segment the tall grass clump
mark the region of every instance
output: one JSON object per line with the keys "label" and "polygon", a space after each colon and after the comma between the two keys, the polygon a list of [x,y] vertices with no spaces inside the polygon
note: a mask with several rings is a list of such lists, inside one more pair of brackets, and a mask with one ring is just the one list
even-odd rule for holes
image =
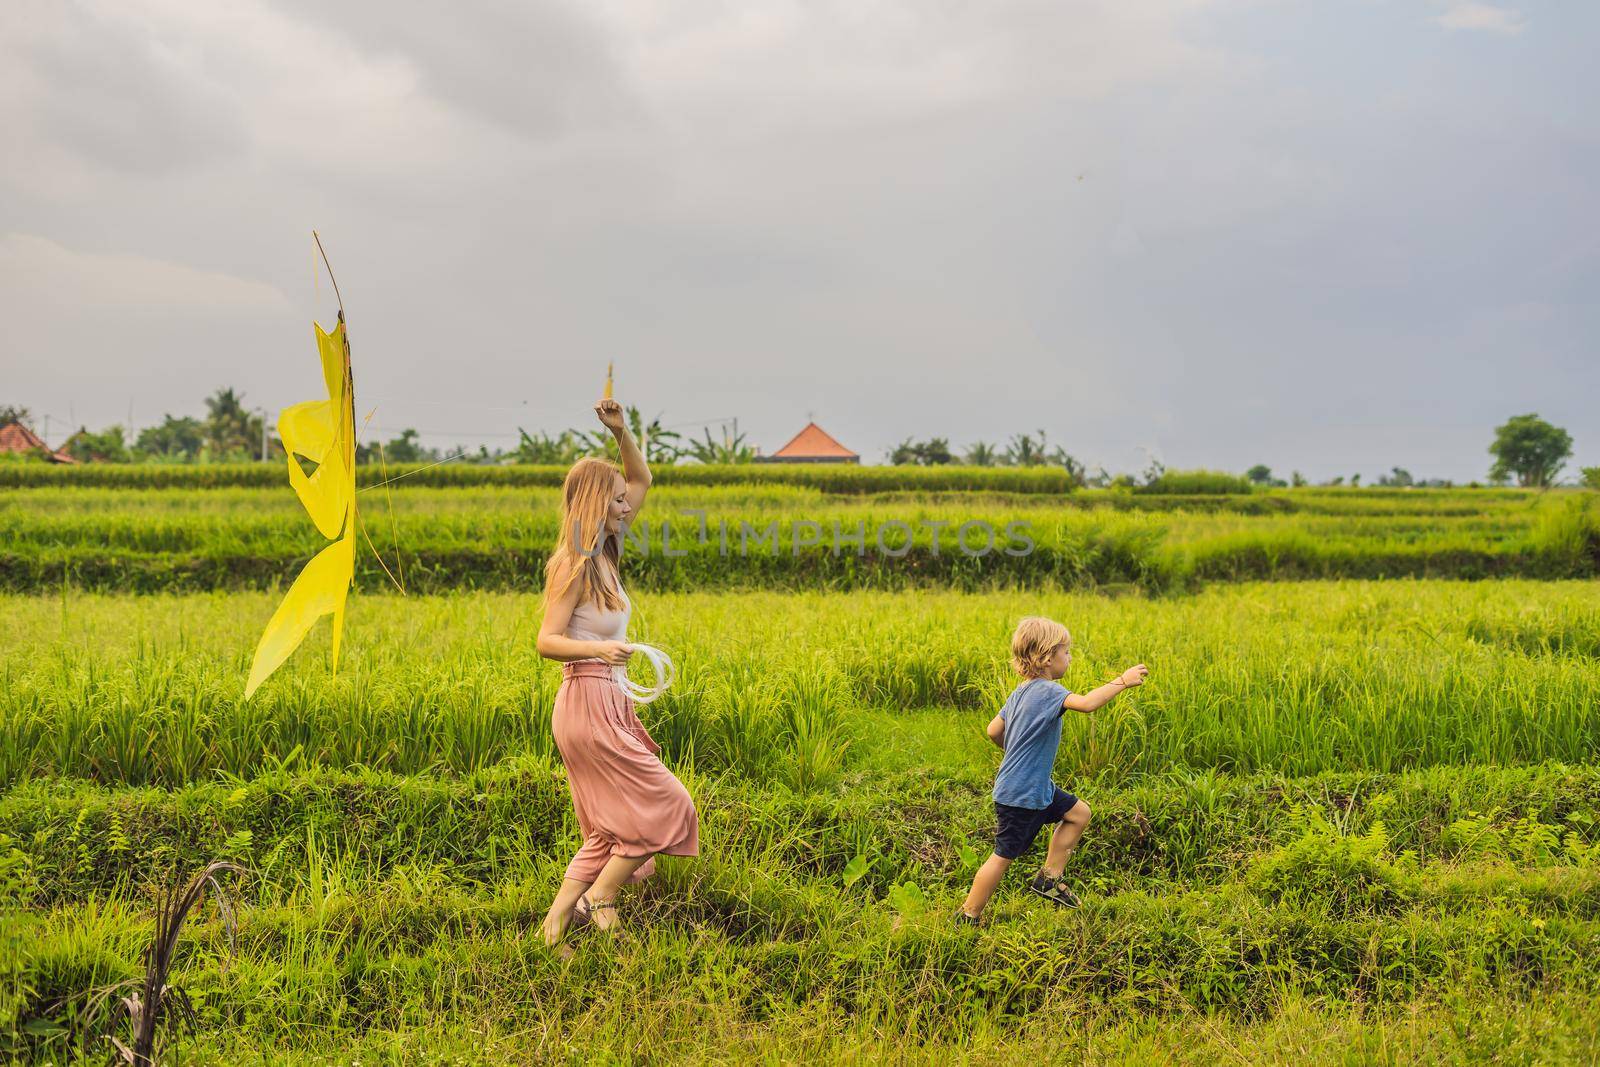
{"label": "tall grass clump", "polygon": [[[1092,716],[1068,717],[1061,759],[1071,773],[1133,775],[1179,766],[1241,772],[1275,768],[1291,773],[1487,762],[1583,761],[1600,749],[1600,680],[1591,653],[1600,642],[1596,592],[1589,584],[1305,583],[1224,587],[1186,598],[1108,597],[1082,593],[655,594],[638,597],[633,636],[669,650],[681,671],[677,684],[643,716],[668,754],[712,773],[789,777],[797,785],[825,784],[849,763],[850,719],[859,709],[957,708],[993,714],[1015,681],[1006,668],[1007,636],[1021,614],[1049,614],[1065,621],[1078,641],[1070,687],[1088,689],[1134,661],[1152,665],[1152,683]],[[329,675],[321,631],[248,703],[241,696],[250,651],[275,601],[269,593],[125,598],[68,592],[64,597],[0,599],[14,624],[0,637],[0,772],[7,783],[45,775],[174,786],[222,772],[249,777],[288,759],[306,765],[465,774],[518,754],[553,755],[549,720],[560,672],[533,652],[537,597],[487,593],[433,598],[363,597],[353,601],[339,675]]]}
{"label": "tall grass clump", "polygon": [[[1062,495],[1072,492],[1077,483],[1064,467],[859,466],[855,465],[763,463],[732,465],[657,465],[653,470],[655,484],[663,486],[780,485],[801,486],[841,495],[899,491],[922,492],[995,492]],[[0,489],[31,489],[51,487],[85,488],[172,489],[279,488],[287,483],[281,462],[238,464],[87,464],[76,466],[0,464]],[[567,467],[526,465],[486,466],[467,464],[389,464],[385,469],[370,463],[357,469],[358,486],[370,487],[386,479],[404,482],[407,488],[493,487],[560,487]]]}
{"label": "tall grass clump", "polygon": [[1250,494],[1255,488],[1249,480],[1239,475],[1207,470],[1167,470],[1137,488],[1135,492],[1148,494],[1195,495]]}

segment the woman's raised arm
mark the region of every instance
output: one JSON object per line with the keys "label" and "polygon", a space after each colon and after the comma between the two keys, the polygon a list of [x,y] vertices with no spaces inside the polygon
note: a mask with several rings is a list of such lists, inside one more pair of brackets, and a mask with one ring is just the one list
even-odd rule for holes
{"label": "woman's raised arm", "polygon": [[646,460],[626,425],[623,409],[618,401],[609,398],[600,400],[594,407],[601,422],[611,431],[619,446],[624,478],[627,484],[626,497],[634,516],[641,510],[652,481],[652,476]]}

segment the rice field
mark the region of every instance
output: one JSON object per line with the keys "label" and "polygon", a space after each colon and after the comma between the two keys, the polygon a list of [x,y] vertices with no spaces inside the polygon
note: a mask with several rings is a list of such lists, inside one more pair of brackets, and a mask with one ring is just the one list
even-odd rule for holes
{"label": "rice field", "polygon": [[[329,676],[325,626],[246,704],[242,685],[259,629],[316,538],[284,489],[39,486],[0,494],[0,613],[0,1044],[12,1062],[104,1061],[127,1028],[107,991],[140,974],[158,892],[215,859],[234,862],[235,925],[208,903],[188,925],[170,979],[190,996],[194,1019],[166,1026],[168,1058],[188,1063],[511,1062],[961,1062],[1023,1057],[1101,1063],[1596,1062],[1600,1052],[1600,585],[1594,581],[1589,496],[1491,491],[1291,491],[1215,497],[1230,507],[1106,492],[1053,497],[892,489],[848,498],[809,485],[661,485],[650,508],[778,518],[1029,516],[1061,560],[1091,544],[1124,546],[1124,561],[1049,574],[924,571],[916,581],[704,556],[627,560],[636,607],[631,636],[669,650],[681,669],[676,686],[642,715],[702,811],[701,856],[662,860],[659,876],[623,897],[624,939],[590,938],[565,962],[543,949],[537,925],[578,837],[548,719],[560,672],[535,654],[537,560],[553,535],[553,489],[534,485],[427,486],[394,495],[400,543],[514,561],[468,573],[412,571],[409,597],[362,576],[337,677]],[[1018,615],[1059,617],[1076,638],[1069,686],[1086,690],[1135,660],[1151,665],[1151,681],[1094,715],[1069,717],[1055,775],[1092,804],[1095,819],[1068,870],[1085,907],[1057,913],[1024,892],[1020,863],[976,932],[948,921],[992,841],[994,750],[981,729],[1012,687],[1005,644]],[[82,581],[39,560],[163,560],[189,581]],[[1358,560],[1463,559],[1475,552],[1493,581],[1359,575]],[[239,581],[233,560],[275,561]],[[1278,551],[1276,572],[1239,563]]]}
{"label": "rice field", "polygon": [[[1372,491],[1297,490],[1235,496],[1151,497],[1128,492],[837,494],[806,486],[754,483],[747,485],[661,486],[630,535],[630,582],[644,591],[761,588],[789,591],[918,588],[965,590],[1133,585],[1152,591],[1178,591],[1217,581],[1364,578],[1588,578],[1600,573],[1600,509],[1592,492],[1471,491]],[[292,495],[280,488],[153,489],[44,487],[0,495],[0,592],[31,593],[63,586],[141,593],[273,588],[288,583],[322,543]],[[363,496],[365,536],[420,593],[472,589],[536,590],[556,531],[559,489],[546,487],[415,488],[402,484]],[[363,553],[359,577],[371,588],[386,581],[371,553]]]}

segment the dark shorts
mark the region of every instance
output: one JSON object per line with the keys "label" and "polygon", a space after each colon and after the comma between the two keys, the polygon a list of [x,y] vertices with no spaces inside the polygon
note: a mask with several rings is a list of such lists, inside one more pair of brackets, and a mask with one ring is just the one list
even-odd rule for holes
{"label": "dark shorts", "polygon": [[994,851],[1000,857],[1014,860],[1026,852],[1044,826],[1060,821],[1078,802],[1078,797],[1057,787],[1052,801],[1046,808],[1036,809],[1017,807],[995,802],[998,823]]}

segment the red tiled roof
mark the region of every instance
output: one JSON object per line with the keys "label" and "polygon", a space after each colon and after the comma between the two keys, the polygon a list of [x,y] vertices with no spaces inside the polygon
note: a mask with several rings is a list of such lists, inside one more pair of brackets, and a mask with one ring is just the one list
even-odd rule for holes
{"label": "red tiled roof", "polygon": [[46,449],[44,442],[20,422],[14,421],[0,427],[0,451],[9,452],[22,452],[37,449]]}
{"label": "red tiled roof", "polygon": [[72,457],[53,451],[34,433],[20,422],[14,421],[0,427],[0,452],[15,453],[31,451],[37,449],[45,451],[54,462],[76,463]]}
{"label": "red tiled roof", "polygon": [[814,423],[810,422],[794,438],[773,454],[773,458],[819,457],[860,458],[848,449]]}

